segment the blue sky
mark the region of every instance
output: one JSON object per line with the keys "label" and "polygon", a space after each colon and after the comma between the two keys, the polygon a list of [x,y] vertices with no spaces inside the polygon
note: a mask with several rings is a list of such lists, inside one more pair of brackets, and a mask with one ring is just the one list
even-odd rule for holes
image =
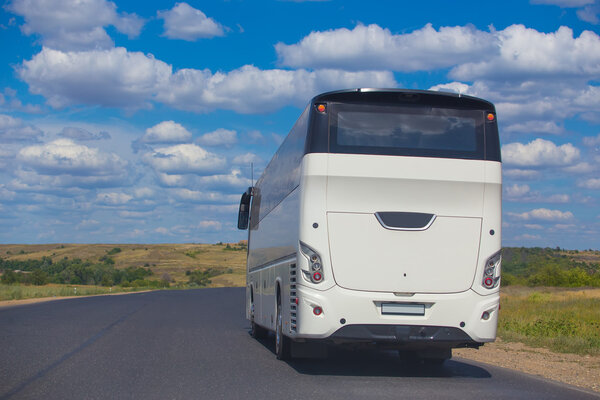
{"label": "blue sky", "polygon": [[600,247],[600,2],[596,0],[546,0],[490,2],[470,1],[222,1],[200,2],[73,0],[11,0],[3,4],[0,16],[0,243],[145,243],[238,241],[246,236],[235,228],[238,196],[250,183],[250,161],[258,176],[310,98],[323,91],[353,87],[395,87],[456,91],[484,98],[496,103],[503,151],[503,245],[508,246],[545,246],[583,249]]}

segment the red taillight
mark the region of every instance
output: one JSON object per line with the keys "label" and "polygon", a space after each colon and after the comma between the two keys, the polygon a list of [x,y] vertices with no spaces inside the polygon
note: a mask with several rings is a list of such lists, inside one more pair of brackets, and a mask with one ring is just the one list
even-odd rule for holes
{"label": "red taillight", "polygon": [[313,309],[314,316],[315,315],[317,316],[321,315],[323,311],[321,307],[319,306],[315,306]]}
{"label": "red taillight", "polygon": [[321,280],[322,278],[322,277],[321,273],[317,272],[314,272],[312,278],[313,276],[313,280],[317,282]]}
{"label": "red taillight", "polygon": [[493,279],[490,277],[486,277],[484,281],[484,285],[488,287],[492,287],[494,283]]}

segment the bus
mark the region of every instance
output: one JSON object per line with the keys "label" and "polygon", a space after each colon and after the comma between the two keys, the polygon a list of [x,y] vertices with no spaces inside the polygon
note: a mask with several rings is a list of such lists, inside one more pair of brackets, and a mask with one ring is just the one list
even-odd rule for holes
{"label": "bus", "polygon": [[495,340],[498,314],[501,259],[501,155],[495,108],[489,101],[465,95],[416,90],[362,88],[322,93],[310,101],[254,186],[242,194],[238,216],[238,229],[248,229],[246,309],[252,336],[259,338],[274,332],[276,357],[283,360],[295,356],[294,347],[309,343],[392,349],[431,364],[441,364],[452,356],[452,348],[477,347]]}

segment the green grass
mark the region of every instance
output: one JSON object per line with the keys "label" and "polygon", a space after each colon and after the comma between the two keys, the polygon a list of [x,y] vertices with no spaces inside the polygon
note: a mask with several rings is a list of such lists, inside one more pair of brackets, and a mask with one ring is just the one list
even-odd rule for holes
{"label": "green grass", "polygon": [[544,347],[557,352],[572,353],[584,355],[600,355],[600,289],[574,290],[550,288],[541,288],[534,289],[518,287],[503,290],[498,328],[498,336],[507,341],[516,341],[537,347]]}
{"label": "green grass", "polygon": [[[111,288],[107,287],[86,285],[61,285],[55,284],[39,286],[31,285],[10,285],[0,284],[0,301],[7,300],[16,300],[48,297],[79,296],[85,296],[103,294],[115,293],[132,292],[150,289],[151,288],[138,287],[134,288],[130,287],[124,288],[116,286]],[[156,287],[151,289],[156,290]]]}

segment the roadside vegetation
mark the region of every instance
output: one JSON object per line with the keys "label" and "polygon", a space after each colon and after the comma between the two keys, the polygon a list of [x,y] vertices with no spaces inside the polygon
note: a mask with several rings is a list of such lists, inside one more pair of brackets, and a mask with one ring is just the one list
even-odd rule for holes
{"label": "roadside vegetation", "polygon": [[521,342],[536,347],[544,347],[559,352],[573,353],[583,355],[600,355],[600,289],[595,289],[534,288],[519,286],[510,286],[502,289],[498,329],[498,336],[507,341]]}
{"label": "roadside vegetation", "polygon": [[240,243],[149,245],[72,245],[68,244],[48,245],[0,245],[0,300],[23,299],[27,298],[100,294],[139,290],[176,289],[206,287],[245,286],[245,263],[247,246],[245,242]]}

